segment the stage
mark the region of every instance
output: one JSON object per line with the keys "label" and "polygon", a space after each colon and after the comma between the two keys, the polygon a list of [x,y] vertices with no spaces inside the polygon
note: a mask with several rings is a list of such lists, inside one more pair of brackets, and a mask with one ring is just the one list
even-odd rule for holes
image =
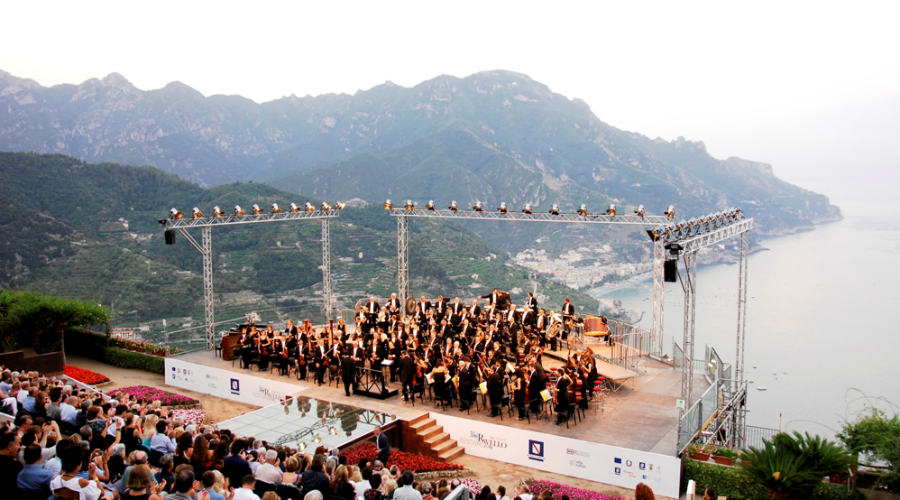
{"label": "stage", "polygon": [[[526,421],[518,421],[504,412],[502,422],[499,417],[490,418],[488,410],[483,407],[466,412],[453,407],[442,409],[430,401],[404,402],[399,395],[383,400],[379,400],[359,395],[344,396],[343,386],[336,380],[319,387],[313,380],[299,381],[292,377],[279,375],[275,372],[241,369],[239,360],[225,361],[215,356],[213,351],[195,351],[176,356],[171,360],[204,365],[227,377],[226,372],[238,373],[270,381],[249,390],[236,391],[219,388],[220,393],[200,388],[189,388],[222,397],[260,406],[278,402],[282,396],[298,394],[310,398],[359,407],[395,416],[401,420],[411,420],[427,412],[494,424],[632,449],[674,456],[676,447],[678,410],[675,403],[680,393],[680,371],[667,364],[645,357],[637,358],[629,369],[598,361],[598,372],[608,371],[610,378],[627,375],[616,391],[607,391],[600,406],[592,401],[583,418],[576,423],[569,421],[569,427],[555,425],[555,418]],[[702,375],[695,375],[694,387],[697,392],[703,392],[709,385]],[[545,369],[561,366],[563,362],[553,359],[551,353],[544,356]],[[172,379],[173,374],[166,373],[167,384],[179,386]],[[389,389],[400,389],[400,383],[391,383],[386,380]],[[565,358],[566,350],[555,352]],[[214,385],[208,380],[204,387]]]}

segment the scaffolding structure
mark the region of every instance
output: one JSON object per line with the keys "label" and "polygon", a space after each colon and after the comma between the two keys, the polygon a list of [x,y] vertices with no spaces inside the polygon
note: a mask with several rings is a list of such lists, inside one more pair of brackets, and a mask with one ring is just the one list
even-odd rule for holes
{"label": "scaffolding structure", "polygon": [[[321,220],[322,232],[322,261],[324,310],[327,321],[332,315],[332,284],[330,267],[330,220],[338,217],[338,212],[330,209],[302,211],[280,211],[276,213],[265,213],[238,215],[222,215],[210,217],[196,216],[188,218],[173,214],[170,218],[158,220],[166,232],[177,231],[202,255],[202,266],[207,349],[212,350],[215,346],[215,336],[214,325],[215,321],[212,264],[212,235],[211,231],[213,227],[260,223],[317,220]],[[201,229],[201,241],[199,242],[190,234],[189,229]]]}

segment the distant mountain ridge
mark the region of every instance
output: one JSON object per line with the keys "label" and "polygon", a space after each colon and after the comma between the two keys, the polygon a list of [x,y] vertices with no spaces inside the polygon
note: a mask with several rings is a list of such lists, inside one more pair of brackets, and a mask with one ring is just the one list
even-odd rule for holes
{"label": "distant mountain ridge", "polygon": [[462,78],[439,76],[408,89],[389,83],[350,95],[292,96],[260,104],[238,96],[205,96],[178,81],[156,90],[139,91],[118,73],[74,85],[45,86],[0,72],[0,149],[63,153],[89,161],[150,164],[201,184],[214,185],[239,180],[264,180],[289,190],[332,199],[357,197],[374,202],[387,197],[467,204],[479,199],[489,206],[504,201],[515,207],[527,202],[546,208],[555,201],[568,211],[585,202],[594,213],[615,202],[625,209],[643,203],[650,212],[659,213],[669,204],[676,204],[680,216],[689,217],[737,205],[757,219],[760,234],[781,234],[840,217],[840,211],[827,198],[777,179],[768,165],[736,158],[721,160],[710,157],[702,143],[679,139],[670,142],[616,129],[597,118],[583,101],[569,99],[522,74],[493,70]]}

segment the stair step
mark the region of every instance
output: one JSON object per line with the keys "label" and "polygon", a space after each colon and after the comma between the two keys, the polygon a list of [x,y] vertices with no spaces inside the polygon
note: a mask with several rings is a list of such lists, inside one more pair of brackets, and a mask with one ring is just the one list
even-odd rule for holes
{"label": "stair step", "polygon": [[434,426],[437,422],[432,418],[428,418],[417,422],[411,423],[409,427],[413,432],[418,433],[423,429],[425,429]]}
{"label": "stair step", "polygon": [[457,445],[456,441],[447,439],[431,447],[432,451],[433,451],[439,454],[444,451],[450,449],[455,448]]}
{"label": "stair step", "polygon": [[430,418],[430,413],[426,412],[422,414],[408,421],[408,422],[410,426],[414,424]]}
{"label": "stair step", "polygon": [[436,444],[448,439],[449,439],[449,434],[445,432],[440,433],[436,434],[425,439],[425,443],[432,447]]}
{"label": "stair step", "polygon": [[453,459],[464,454],[465,452],[463,448],[458,446],[444,451],[438,454],[438,458],[445,461],[448,461]]}
{"label": "stair step", "polygon": [[443,427],[435,424],[430,427],[416,431],[416,434],[423,438],[428,438],[443,432]]}

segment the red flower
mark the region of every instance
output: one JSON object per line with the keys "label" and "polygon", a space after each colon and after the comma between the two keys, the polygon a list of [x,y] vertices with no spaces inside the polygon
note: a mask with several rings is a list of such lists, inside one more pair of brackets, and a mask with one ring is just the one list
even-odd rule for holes
{"label": "red flower", "polygon": [[[414,472],[438,471],[447,470],[459,470],[464,468],[462,465],[449,462],[443,462],[426,456],[418,455],[398,450],[392,450],[388,462],[385,466],[397,465],[402,470],[410,470]],[[363,458],[370,461],[375,459],[377,452],[373,443],[369,442],[364,442],[344,450],[340,454],[347,457],[347,463],[357,464]]]}
{"label": "red flower", "polygon": [[97,384],[109,381],[109,378],[104,375],[85,369],[69,365],[64,365],[64,374],[80,382],[91,385]]}

